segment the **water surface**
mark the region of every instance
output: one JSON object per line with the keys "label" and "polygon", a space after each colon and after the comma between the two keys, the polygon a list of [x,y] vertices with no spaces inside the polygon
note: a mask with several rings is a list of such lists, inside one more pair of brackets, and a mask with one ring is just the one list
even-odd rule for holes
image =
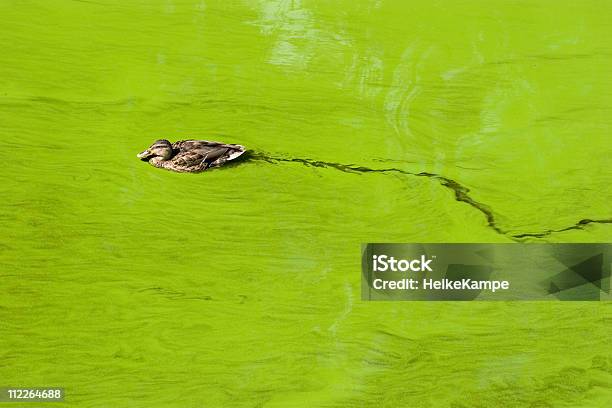
{"label": "water surface", "polygon": [[[0,1],[0,131],[5,159],[0,194],[0,385],[65,386],[68,405],[83,407],[260,407],[609,406],[612,401],[612,359],[609,348],[611,309],[607,303],[363,303],[358,296],[361,242],[511,242],[517,239],[557,242],[609,242],[612,237],[610,142],[612,98],[611,3],[600,1],[565,2],[455,1],[94,1]],[[134,157],[157,138],[222,140],[291,161],[248,161],[234,167],[196,175],[161,172]],[[437,178],[410,175],[424,172],[456,181],[485,211],[461,200]],[[347,172],[329,163],[375,170]]]}

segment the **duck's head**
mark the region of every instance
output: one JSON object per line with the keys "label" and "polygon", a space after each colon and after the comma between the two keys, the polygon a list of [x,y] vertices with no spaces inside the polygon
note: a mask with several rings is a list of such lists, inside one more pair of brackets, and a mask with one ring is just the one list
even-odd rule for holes
{"label": "duck's head", "polygon": [[137,157],[144,161],[148,161],[152,159],[163,160],[168,160],[172,157],[173,153],[172,145],[169,141],[164,139],[155,141],[150,147],[137,155]]}

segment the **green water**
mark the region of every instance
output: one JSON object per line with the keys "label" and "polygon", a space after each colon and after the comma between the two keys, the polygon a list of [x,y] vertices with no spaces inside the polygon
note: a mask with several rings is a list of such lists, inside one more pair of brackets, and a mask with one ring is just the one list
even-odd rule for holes
{"label": "green water", "polygon": [[[612,32],[612,3],[605,1],[214,1],[0,0],[0,133],[4,163],[0,197],[0,386],[62,386],[68,402],[52,406],[99,407],[595,407],[612,405],[611,304],[607,303],[367,303],[359,300],[361,242],[512,242],[512,235],[545,233],[529,241],[570,242],[606,242],[612,240],[612,225],[596,222],[558,233],[584,219],[605,221],[611,218]],[[196,175],[165,172],[137,160],[135,155],[157,138],[223,140],[278,157],[439,174],[469,188],[471,197],[491,210],[501,234],[488,224],[485,215],[432,178],[376,172],[347,173],[333,167],[307,167],[300,163],[248,161],[237,166]]]}

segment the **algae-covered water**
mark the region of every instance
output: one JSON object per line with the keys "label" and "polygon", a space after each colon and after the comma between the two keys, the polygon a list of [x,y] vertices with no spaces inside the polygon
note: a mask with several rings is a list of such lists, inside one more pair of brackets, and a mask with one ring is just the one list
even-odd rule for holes
{"label": "algae-covered water", "polygon": [[[360,243],[369,242],[609,242],[612,238],[611,141],[612,119],[612,3],[605,1],[286,1],[1,0],[0,5],[0,134],[3,158],[0,209],[0,386],[64,386],[67,401],[52,406],[101,407],[594,407],[612,405],[611,304],[607,303],[403,302],[368,303],[360,300]],[[223,140],[281,160],[247,160],[235,166],[195,175],[166,172],[141,162],[134,156],[157,138]],[[443,184],[452,179],[472,201]],[[421,172],[445,177],[412,176]]]}

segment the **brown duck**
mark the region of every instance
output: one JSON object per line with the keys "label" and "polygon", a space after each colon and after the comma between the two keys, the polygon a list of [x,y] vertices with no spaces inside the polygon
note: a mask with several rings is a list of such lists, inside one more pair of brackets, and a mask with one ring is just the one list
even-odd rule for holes
{"label": "brown duck", "polygon": [[242,145],[226,144],[219,142],[200,140],[187,140],[171,143],[165,139],[155,141],[149,148],[137,155],[137,157],[144,161],[148,161],[153,166],[179,172],[184,172],[197,173],[212,168],[221,166],[227,162],[235,159],[242,155],[246,150]]}

